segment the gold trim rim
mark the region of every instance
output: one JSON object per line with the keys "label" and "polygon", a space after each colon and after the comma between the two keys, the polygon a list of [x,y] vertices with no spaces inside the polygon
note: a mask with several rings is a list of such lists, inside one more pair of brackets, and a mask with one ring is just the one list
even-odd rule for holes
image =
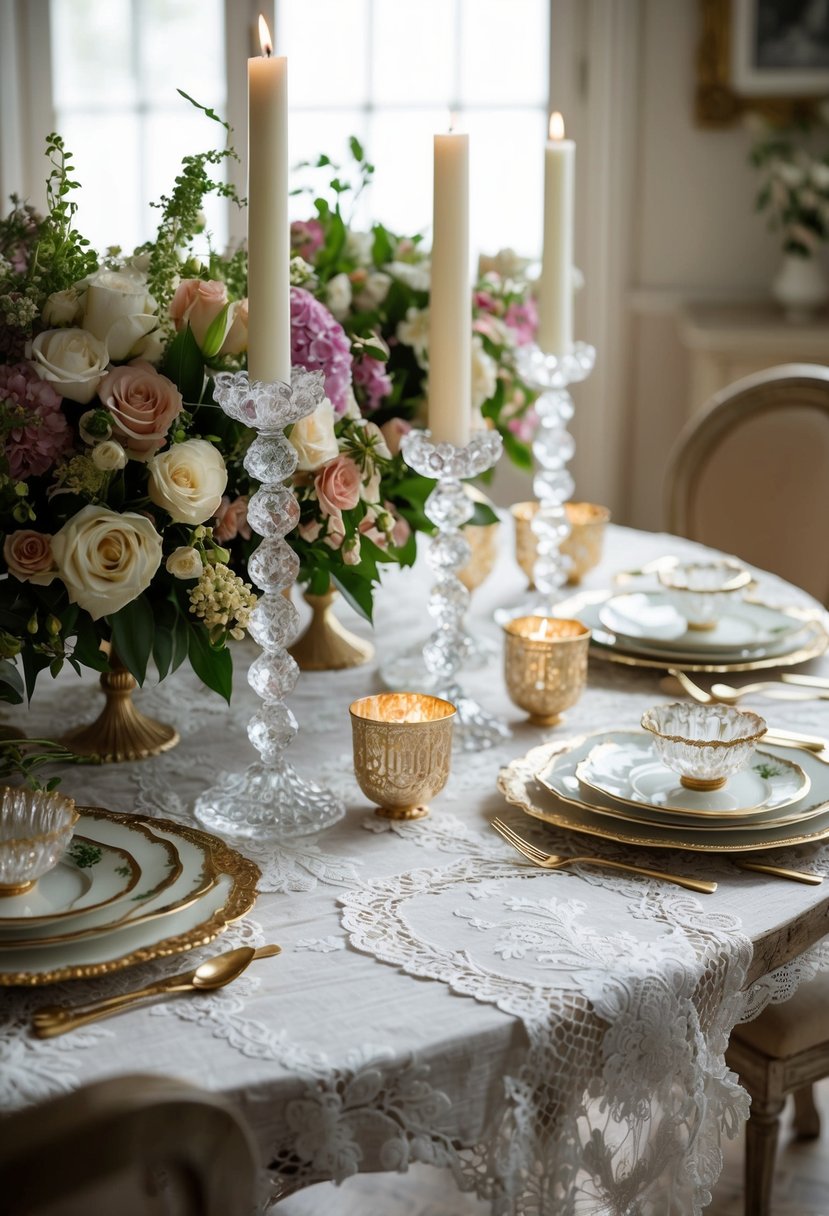
{"label": "gold trim rim", "polygon": [[[677,705],[686,705],[683,701],[663,706],[650,707],[644,711],[639,724],[655,738],[667,742],[679,743],[691,747],[731,748],[741,744],[758,742],[768,731],[768,724],[757,712],[724,705],[719,706],[724,710],[736,709],[737,713],[745,717],[754,719],[756,723],[762,724],[762,729],[755,727],[754,733],[729,740],[712,739],[714,740],[692,739],[678,735],[669,735],[662,732],[647,717],[656,710],[673,708]],[[701,708],[714,708],[714,706],[701,706]]]}
{"label": "gold trim rim", "polygon": [[[548,795],[552,792],[540,782],[537,774],[544,763],[548,763],[553,756],[575,746],[580,742],[603,732],[597,732],[593,735],[584,735],[568,740],[540,745],[500,770],[497,780],[497,788],[507,802],[534,818],[560,828],[598,838],[640,847],[727,855],[734,852],[760,852],[787,848],[806,843],[816,843],[829,837],[829,824],[820,832],[767,843],[729,844],[707,844],[657,840],[633,836],[572,822],[574,818],[565,811],[563,815],[534,806],[513,793],[508,784],[510,779],[521,779],[526,798],[531,797],[527,789],[527,782],[517,767],[525,763],[532,766],[526,777],[536,782]],[[564,804],[592,810],[591,806],[555,793],[551,795]]]}
{"label": "gold trim rim", "polygon": [[[128,819],[138,819],[143,823],[155,823],[165,831],[180,835],[197,845],[204,844],[220,876],[228,875],[233,881],[224,903],[203,922],[189,930],[140,947],[118,958],[99,963],[70,965],[43,972],[0,972],[0,987],[32,987],[69,980],[95,978],[142,963],[182,953],[209,943],[222,933],[230,923],[246,915],[255,904],[261,872],[256,864],[213,834],[169,820],[146,819],[127,815]],[[88,808],[100,811],[104,808]]]}
{"label": "gold trim rim", "polygon": [[712,663],[701,663],[686,660],[670,661],[659,659],[635,655],[592,640],[589,654],[594,658],[627,666],[666,671],[670,668],[687,672],[710,673],[722,673],[761,670],[799,665],[823,654],[829,645],[829,634],[818,619],[805,622],[804,634],[812,630],[813,640],[790,652],[748,661]]}

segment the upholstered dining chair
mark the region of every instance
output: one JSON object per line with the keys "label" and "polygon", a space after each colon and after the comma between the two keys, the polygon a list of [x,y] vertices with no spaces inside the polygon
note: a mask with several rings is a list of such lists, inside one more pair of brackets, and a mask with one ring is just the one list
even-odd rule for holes
{"label": "upholstered dining chair", "polygon": [[250,1216],[255,1209],[257,1161],[251,1138],[239,1114],[224,1100],[184,1082],[160,1076],[136,1075],[102,1081],[0,1119],[0,1208],[6,1216],[198,1216]]}
{"label": "upholstered dining chair", "polygon": [[772,1190],[780,1116],[788,1095],[794,1095],[794,1130],[800,1138],[817,1138],[820,1134],[820,1116],[815,1104],[812,1088],[813,1083],[829,1075],[829,975],[821,975],[800,987],[788,1001],[768,1006],[757,1018],[734,1028],[726,1056],[727,1063],[738,1075],[751,1097],[751,1113],[747,1124],[744,1172],[745,1216],[772,1216]]}
{"label": "upholstered dining chair", "polygon": [[668,525],[670,531],[738,556],[749,563],[771,571],[811,593],[824,604],[829,603],[829,367],[788,363],[745,377],[718,393],[699,416],[692,418],[681,433],[670,456],[666,481]]}

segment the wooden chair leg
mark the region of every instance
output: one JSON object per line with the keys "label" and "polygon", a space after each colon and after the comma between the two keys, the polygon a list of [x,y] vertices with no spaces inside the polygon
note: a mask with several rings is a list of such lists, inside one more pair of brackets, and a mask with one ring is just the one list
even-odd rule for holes
{"label": "wooden chair leg", "polygon": [[750,1115],[746,1128],[745,1172],[744,1184],[745,1196],[745,1216],[771,1216],[771,1199],[779,1126],[779,1117],[784,1105],[782,1100],[761,1106],[753,1097]]}
{"label": "wooden chair leg", "polygon": [[815,1104],[813,1087],[808,1085],[794,1092],[794,1128],[798,1138],[805,1139],[819,1138],[820,1134],[821,1124],[820,1114]]}

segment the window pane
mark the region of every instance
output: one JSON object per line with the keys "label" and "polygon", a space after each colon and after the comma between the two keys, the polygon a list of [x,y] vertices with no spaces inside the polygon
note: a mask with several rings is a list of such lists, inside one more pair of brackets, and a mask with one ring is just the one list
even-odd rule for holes
{"label": "window pane", "polygon": [[[224,145],[224,130],[179,98],[179,104],[169,109],[150,111],[143,124],[143,176],[146,194],[141,198],[142,241],[154,235],[160,220],[160,211],[149,204],[159,199],[162,193],[169,194],[179,171],[183,155],[196,153]],[[209,231],[214,248],[224,249],[228,231],[227,208],[223,201],[214,194],[209,194],[202,205],[206,220],[206,231],[198,253],[207,251],[207,235]],[[225,179],[224,166],[210,167],[211,177]]]}
{"label": "window pane", "polygon": [[433,132],[445,130],[447,112],[442,108],[437,110],[378,112],[373,116],[368,151],[376,166],[376,176],[370,203],[371,217],[382,222],[398,233],[408,235],[427,230],[431,244],[433,157]]}
{"label": "window pane", "polygon": [[455,29],[455,4],[450,0],[374,0],[373,60],[374,92],[376,105],[408,103],[441,103],[447,106],[454,93]]}
{"label": "window pane", "polygon": [[[366,143],[366,118],[364,110],[301,110],[291,112],[289,133],[291,166],[303,161],[316,161],[320,154],[327,154],[337,165],[348,166],[350,159],[348,140],[353,134]],[[292,173],[292,187],[312,185],[312,193],[293,196],[288,203],[291,219],[307,219],[314,215],[313,199],[321,192],[328,196],[326,186],[335,171],[329,167],[318,170],[305,170]],[[366,145],[367,155],[373,156],[371,147]]]}
{"label": "window pane", "polygon": [[538,110],[493,110],[468,111],[464,114],[461,128],[469,131],[471,155],[470,186],[470,220],[473,256],[483,252],[492,253],[507,246],[526,256],[536,256],[541,247],[541,221],[543,190],[543,157],[546,134],[545,114]]}
{"label": "window pane", "polygon": [[280,0],[277,9],[278,26],[275,41],[276,53],[289,55],[289,87],[292,106],[357,106],[366,100],[368,87],[367,44],[368,0]]}
{"label": "window pane", "polygon": [[135,96],[131,15],[131,0],[51,0],[51,43],[54,101],[58,110],[70,105],[94,104],[98,109],[114,102],[131,103]]}
{"label": "window pane", "polygon": [[460,0],[462,8],[461,102],[468,105],[519,104],[545,106],[547,102],[548,56],[548,0],[467,0]]}
{"label": "window pane", "polygon": [[74,194],[79,206],[75,224],[99,252],[110,244],[119,244],[129,252],[143,239],[144,231],[141,221],[144,202],[140,186],[139,165],[135,152],[139,145],[139,123],[136,116],[122,113],[94,115],[69,113],[61,121],[61,132],[74,156],[75,176],[83,188]]}
{"label": "window pane", "polygon": [[139,77],[142,97],[151,104],[169,100],[177,101],[176,89],[181,88],[203,104],[223,107],[225,96],[224,27],[224,0],[138,0],[140,21],[138,25],[140,50]]}

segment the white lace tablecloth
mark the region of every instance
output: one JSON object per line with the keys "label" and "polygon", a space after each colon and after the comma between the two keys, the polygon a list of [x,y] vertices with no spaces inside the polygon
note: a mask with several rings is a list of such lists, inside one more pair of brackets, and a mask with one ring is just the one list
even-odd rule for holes
{"label": "white lace tablecloth", "polygon": [[[511,721],[513,738],[492,751],[456,756],[449,784],[426,821],[390,824],[375,817],[357,787],[352,770],[348,704],[379,687],[375,667],[303,676],[291,701],[302,727],[291,758],[344,793],[349,809],[345,820],[328,832],[281,848],[239,844],[262,868],[261,896],[250,918],[231,928],[221,943],[278,941],[284,954],[253,966],[236,984],[218,993],[176,999],[43,1043],[28,1034],[29,1015],[39,1004],[128,989],[183,966],[177,959],[51,990],[0,991],[0,1102],[6,1111],[112,1074],[149,1070],[176,1075],[232,1096],[242,1105],[269,1167],[267,1193],[367,1170],[402,1170],[415,1160],[448,1167],[461,1187],[491,1198],[495,1213],[547,1214],[700,1212],[721,1167],[720,1138],[736,1134],[749,1102],[722,1060],[730,1029],[829,963],[829,948],[820,944],[746,990],[753,943],[827,905],[828,891],[739,871],[725,858],[658,853],[660,865],[717,879],[718,893],[701,897],[659,882],[592,869],[553,873],[525,867],[487,826],[494,812],[505,815],[557,851],[584,851],[584,844],[507,808],[494,786],[500,766],[548,738],[637,723],[644,707],[665,698],[659,674],[591,660],[588,691],[553,733],[528,726],[506,698],[499,669],[468,677],[469,688]],[[188,821],[193,797],[223,769],[243,766],[251,755],[243,727],[255,700],[243,680],[248,652],[241,646],[232,708],[202,689],[189,670],[140,695],[140,707],[180,727],[182,744],[150,762],[67,771],[62,787],[82,802]],[[376,612],[378,649],[403,648],[426,630],[427,573],[390,572]],[[14,715],[31,734],[52,733],[94,716],[99,696],[94,679],[80,684],[71,673],[40,687],[32,711]],[[613,571],[692,546],[667,537],[612,528],[603,564],[586,586],[606,586]],[[500,568],[474,596],[472,618],[479,630],[497,636],[490,610],[518,597],[522,584],[505,536]],[[829,702],[758,702],[773,724],[829,734]],[[829,875],[829,846],[790,852],[790,863]],[[766,578],[766,596],[791,603],[791,590]],[[623,846],[589,842],[609,856],[631,856]]]}

